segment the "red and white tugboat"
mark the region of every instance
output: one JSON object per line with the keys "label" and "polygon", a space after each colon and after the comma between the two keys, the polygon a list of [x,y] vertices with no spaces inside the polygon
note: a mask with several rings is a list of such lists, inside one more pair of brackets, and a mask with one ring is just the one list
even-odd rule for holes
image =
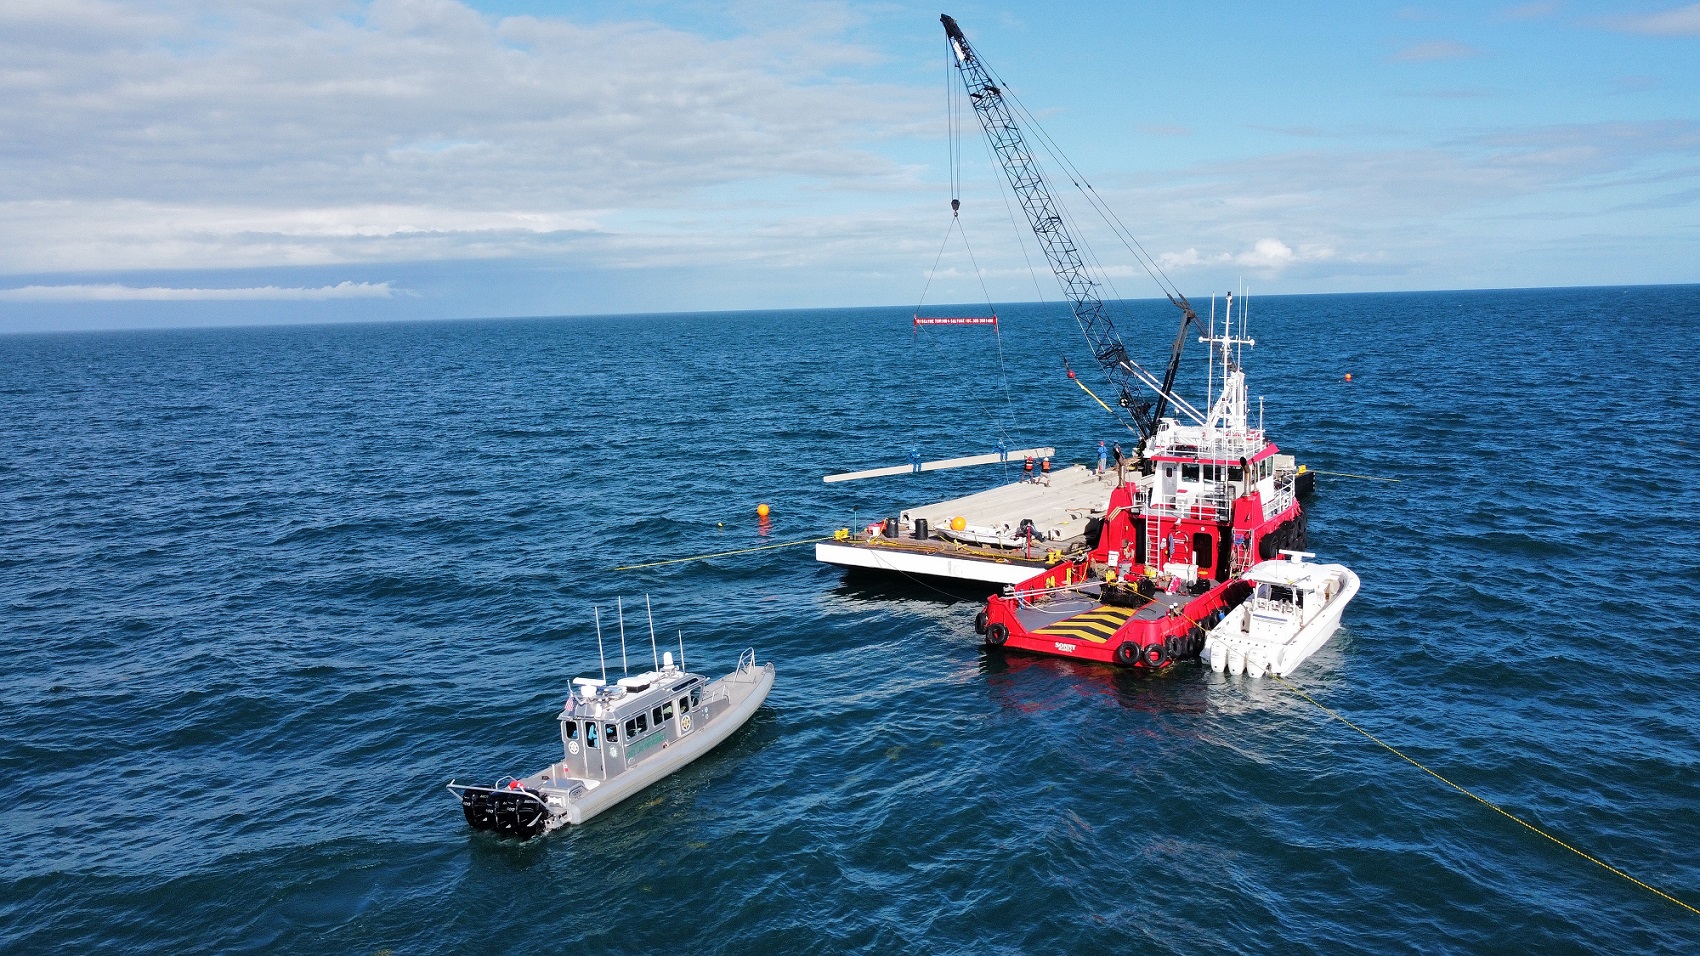
{"label": "red and white tugboat", "polygon": [[1284,549],[1304,547],[1306,523],[1297,493],[1308,476],[1249,420],[1241,349],[1255,343],[1244,335],[1244,311],[1236,334],[1231,295],[1221,330],[1203,339],[1213,347],[1212,388],[1219,371],[1222,386],[1206,414],[1175,398],[1175,409],[1188,420],[1161,418],[1136,476],[1118,475],[1096,546],[1081,560],[1064,560],[991,598],[975,625],[989,645],[1157,670],[1200,654],[1207,632],[1252,592],[1237,575]]}
{"label": "red and white tugboat", "polygon": [[[1247,345],[1245,308],[1236,318],[1231,296],[1218,329],[1214,314],[1207,324],[1065,159],[1064,168],[1108,226],[1140,262],[1183,316],[1162,376],[1148,371],[1131,358],[1098,291],[1106,285],[1095,255],[1083,249],[1016,119],[1034,120],[995,78],[951,17],[942,16],[948,48],[991,149],[1067,298],[1094,358],[1114,390],[1113,414],[1130,416],[1141,443],[1131,479],[1119,469],[1103,520],[1087,531],[1086,556],[1072,559],[1054,550],[1050,567],[990,598],[975,627],[992,646],[1154,669],[1200,654],[1208,630],[1249,595],[1252,586],[1235,575],[1282,550],[1305,547],[1305,527],[1298,496],[1301,484],[1313,480],[1250,423],[1241,355]],[[1183,347],[1193,327],[1212,348],[1205,413],[1173,394]],[[1054,142],[1044,136],[1048,152],[1058,155]]]}

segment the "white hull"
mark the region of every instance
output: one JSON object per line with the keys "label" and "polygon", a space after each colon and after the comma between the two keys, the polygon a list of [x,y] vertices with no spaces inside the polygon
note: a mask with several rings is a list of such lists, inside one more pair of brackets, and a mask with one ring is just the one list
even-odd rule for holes
{"label": "white hull", "polygon": [[1248,600],[1232,611],[1207,635],[1202,657],[1213,671],[1259,677],[1269,674],[1286,677],[1325,644],[1339,628],[1344,610],[1360,588],[1359,577],[1342,565],[1306,565],[1320,572],[1337,575],[1342,586],[1319,609],[1294,628],[1289,620],[1284,628],[1271,624],[1270,615],[1257,608],[1255,600]]}
{"label": "white hull", "polygon": [[1000,584],[1015,584],[1027,579],[1039,570],[1039,566],[989,558],[953,556],[949,551],[917,551],[853,546],[819,542],[816,546],[817,561],[846,566]]}

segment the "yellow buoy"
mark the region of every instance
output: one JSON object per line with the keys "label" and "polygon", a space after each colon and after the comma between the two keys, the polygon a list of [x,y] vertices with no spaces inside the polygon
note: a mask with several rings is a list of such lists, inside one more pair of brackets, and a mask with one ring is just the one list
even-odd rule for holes
{"label": "yellow buoy", "polygon": [[960,532],[966,529],[966,518],[959,516],[951,518],[949,526],[952,531]]}
{"label": "yellow buoy", "polygon": [[758,516],[765,518],[770,514],[770,507],[765,503],[759,503],[756,509]]}

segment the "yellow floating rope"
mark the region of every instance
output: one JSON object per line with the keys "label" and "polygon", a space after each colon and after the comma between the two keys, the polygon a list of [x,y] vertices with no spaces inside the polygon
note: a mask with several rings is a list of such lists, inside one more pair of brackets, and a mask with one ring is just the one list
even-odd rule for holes
{"label": "yellow floating rope", "polygon": [[1335,476],[1395,483],[1401,482],[1403,479],[1362,475],[1358,474],[1346,473],[1320,470],[1307,468],[1306,470],[1311,473],[1323,475]]}
{"label": "yellow floating rope", "polygon": [[754,547],[659,561],[635,565],[615,567],[614,571],[626,571],[727,556],[737,555],[819,542],[834,540],[834,536],[829,535],[820,537]]}
{"label": "yellow floating rope", "polygon": [[1696,915],[1700,915],[1700,910],[1567,843],[1554,835],[1520,818],[1432,770],[1354,723],[1340,714],[1324,705],[1290,682],[1278,675],[1273,675],[1277,681],[1329,715],[1395,755],[1452,788],[1553,843],[1614,874]]}

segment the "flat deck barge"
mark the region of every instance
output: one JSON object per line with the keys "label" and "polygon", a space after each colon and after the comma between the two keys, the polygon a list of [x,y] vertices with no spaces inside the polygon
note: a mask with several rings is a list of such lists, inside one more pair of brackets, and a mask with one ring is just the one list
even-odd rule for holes
{"label": "flat deck barge", "polygon": [[[1047,566],[1046,553],[1054,551],[1071,552],[1087,548],[1088,522],[1101,521],[1116,478],[1112,470],[1100,476],[1084,465],[1071,465],[1033,481],[1024,480],[948,501],[910,507],[875,531],[852,528],[842,539],[816,544],[816,559],[831,564],[1002,585],[1020,583]],[[965,529],[953,533],[952,520],[960,518]],[[1030,547],[1022,527],[1028,522],[1032,529]]]}

